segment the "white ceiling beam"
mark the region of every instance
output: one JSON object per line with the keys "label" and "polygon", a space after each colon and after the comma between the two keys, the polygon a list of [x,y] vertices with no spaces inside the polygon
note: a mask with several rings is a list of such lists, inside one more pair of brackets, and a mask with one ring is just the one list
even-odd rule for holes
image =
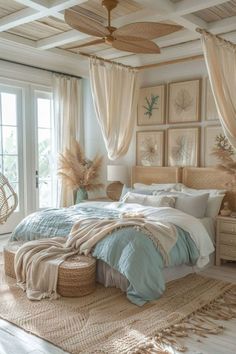
{"label": "white ceiling beam", "polygon": [[192,13],[208,8],[222,4],[228,2],[229,0],[183,0],[176,4],[175,10],[177,15],[180,16],[182,16],[186,14]]}
{"label": "white ceiling beam", "polygon": [[47,0],[13,0],[25,6],[39,11],[44,10],[49,7],[49,1]]}
{"label": "white ceiling beam", "polygon": [[230,32],[236,30],[236,16],[231,16],[233,17],[226,18],[221,20],[215,21],[214,22],[209,24],[208,29],[210,32],[215,34],[222,33]]}
{"label": "white ceiling beam", "polygon": [[50,8],[53,12],[58,11],[56,12],[62,11],[68,8],[72,7],[76,5],[78,5],[87,1],[88,0],[55,0],[50,2]]}
{"label": "white ceiling beam", "polygon": [[208,25],[205,21],[194,15],[190,14],[185,16],[181,16],[175,17],[176,16],[171,17],[176,23],[194,32],[198,27],[207,29]]}
{"label": "white ceiling beam", "polygon": [[50,3],[50,8],[45,7],[39,11],[32,8],[26,8],[3,17],[0,20],[0,32],[6,31],[17,26],[31,22],[47,16],[54,16],[58,18],[63,19],[63,15],[57,13],[75,5],[80,4],[87,0],[76,0],[58,1],[60,0]]}
{"label": "white ceiling beam", "polygon": [[47,50],[51,48],[57,47],[73,42],[80,40],[87,39],[89,40],[92,37],[85,34],[76,30],[71,30],[66,32],[65,32],[43,39],[37,41],[36,44],[37,48],[44,50]]}

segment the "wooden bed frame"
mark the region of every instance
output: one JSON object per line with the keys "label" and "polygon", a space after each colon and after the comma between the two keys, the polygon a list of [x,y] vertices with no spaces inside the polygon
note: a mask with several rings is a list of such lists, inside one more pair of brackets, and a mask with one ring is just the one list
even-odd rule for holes
{"label": "wooden bed frame", "polygon": [[142,183],[148,184],[155,183],[175,183],[180,182],[186,185],[187,187],[197,189],[223,189],[227,190],[226,197],[225,195],[224,201],[228,201],[231,209],[235,211],[236,209],[236,189],[231,189],[225,185],[230,182],[231,176],[226,173],[225,172],[215,168],[195,167],[185,167],[181,168],[177,167],[156,167],[134,166],[132,169],[131,179],[132,185],[137,182]]}

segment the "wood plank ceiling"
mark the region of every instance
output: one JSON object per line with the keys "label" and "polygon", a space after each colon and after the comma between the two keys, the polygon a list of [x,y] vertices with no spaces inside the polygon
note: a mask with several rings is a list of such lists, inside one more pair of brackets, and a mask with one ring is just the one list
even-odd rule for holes
{"label": "wood plank ceiling", "polygon": [[[107,12],[101,5],[101,0],[23,0],[0,0],[0,43],[2,38],[9,41],[27,44],[41,50],[51,50],[58,48],[64,56],[79,52],[78,50],[69,48],[89,42],[94,38],[74,30],[64,22],[64,10],[71,7],[77,12],[106,25],[107,21]],[[200,0],[196,1],[188,0],[119,0],[119,5],[112,12],[112,23],[118,27],[127,23],[146,21],[165,22],[183,25],[183,30],[155,40],[158,45],[163,49],[163,58],[168,58],[169,53],[174,53],[173,46],[177,51],[182,45],[186,48],[199,39],[199,34],[194,31],[198,27],[203,27],[217,34],[226,34],[226,38],[236,42],[236,0]],[[121,61],[130,65],[137,62],[144,63],[153,62],[157,55],[135,55],[131,53],[118,51],[105,44],[82,48],[83,52]]]}

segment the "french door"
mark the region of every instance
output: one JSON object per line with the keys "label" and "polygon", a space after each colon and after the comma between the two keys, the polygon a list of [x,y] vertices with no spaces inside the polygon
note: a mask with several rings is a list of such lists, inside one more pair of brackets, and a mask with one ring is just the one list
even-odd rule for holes
{"label": "french door", "polygon": [[8,179],[18,196],[18,205],[16,210],[9,218],[5,224],[0,225],[0,235],[6,233],[10,233],[23,218],[30,213],[40,209],[50,207],[55,205],[55,170],[54,163],[55,159],[54,142],[54,129],[52,109],[52,95],[49,89],[32,85],[15,86],[0,84],[0,170]]}

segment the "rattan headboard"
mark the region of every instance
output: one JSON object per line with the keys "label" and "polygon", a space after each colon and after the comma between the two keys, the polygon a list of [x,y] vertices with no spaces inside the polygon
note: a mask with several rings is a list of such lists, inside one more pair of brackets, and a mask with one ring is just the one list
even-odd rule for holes
{"label": "rattan headboard", "polygon": [[[215,168],[195,167],[184,167],[182,173],[182,183],[191,188],[200,189],[228,189],[226,185],[231,180],[231,176],[225,172]],[[232,210],[236,210],[236,191],[228,190],[226,194],[225,201],[228,201]]]}
{"label": "rattan headboard", "polygon": [[132,168],[132,172],[131,179],[132,185],[137,182],[142,183],[148,184],[155,183],[170,183],[181,182],[181,168],[177,167],[157,167],[135,166]]}

